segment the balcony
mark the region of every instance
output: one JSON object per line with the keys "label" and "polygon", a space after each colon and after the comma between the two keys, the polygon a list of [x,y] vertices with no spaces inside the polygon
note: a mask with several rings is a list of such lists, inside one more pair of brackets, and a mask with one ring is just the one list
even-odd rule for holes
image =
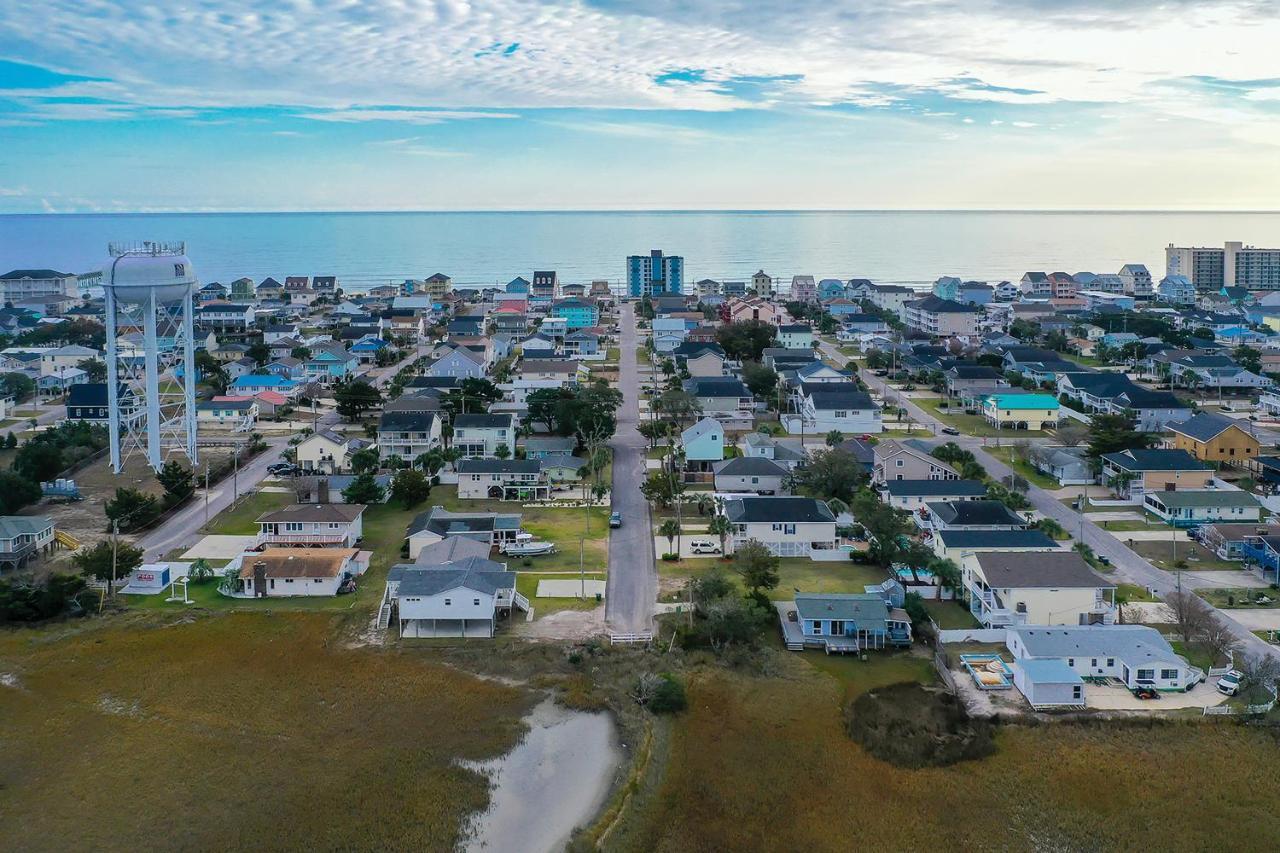
{"label": "balcony", "polygon": [[267,533],[259,534],[259,543],[264,545],[309,546],[320,546],[343,545],[347,543],[348,534],[343,532],[327,533],[307,533],[295,532]]}
{"label": "balcony", "polygon": [[998,628],[1026,624],[1028,614],[1007,609],[1001,605],[995,595],[988,590],[984,590],[977,583],[969,582],[967,586],[970,596],[970,610],[973,616],[981,622],[985,627]]}

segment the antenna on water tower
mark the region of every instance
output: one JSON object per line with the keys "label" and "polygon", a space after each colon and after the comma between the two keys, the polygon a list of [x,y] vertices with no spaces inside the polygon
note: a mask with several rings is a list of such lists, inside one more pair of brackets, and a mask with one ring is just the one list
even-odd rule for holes
{"label": "antenna on water tower", "polygon": [[[197,279],[183,242],[109,243],[110,264],[103,270],[107,356],[107,384],[112,472],[119,473],[134,452],[143,452],[151,468],[159,471],[166,456],[178,451],[194,465],[197,459],[196,381],[194,361],[193,302]],[[143,353],[122,359],[117,349],[120,327],[143,332]]]}

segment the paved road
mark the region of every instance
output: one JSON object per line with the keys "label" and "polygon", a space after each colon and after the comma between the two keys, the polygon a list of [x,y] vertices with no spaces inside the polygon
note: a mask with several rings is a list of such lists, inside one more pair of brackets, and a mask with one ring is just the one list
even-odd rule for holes
{"label": "paved road", "polygon": [[609,543],[609,566],[606,595],[606,623],[611,632],[632,633],[652,630],[654,605],[657,594],[657,576],[648,504],[639,488],[644,477],[647,442],[638,432],[639,371],[634,354],[638,346],[633,303],[623,303],[620,324],[620,356],[619,387],[625,398],[618,415],[618,428],[610,446],[613,452],[612,509],[623,516],[623,527],[611,531]]}
{"label": "paved road", "polygon": [[[1154,589],[1161,598],[1177,590],[1179,580],[1176,574],[1160,569],[1131,550],[1118,539],[1089,520],[1087,513],[1078,513],[1062,503],[1047,491],[1031,484],[1027,496],[1033,507],[1042,514],[1057,521],[1075,539],[1081,539],[1098,555],[1110,559],[1120,580]],[[963,436],[940,436],[971,451],[992,477],[999,479],[1014,473],[1008,465],[986,451],[988,444],[982,437]],[[1253,636],[1250,627],[1235,619],[1231,610],[1217,610],[1219,614],[1251,653],[1263,652],[1280,657],[1280,650]],[[935,435],[944,424],[898,391],[896,396],[919,424],[926,425]],[[864,370],[862,376],[869,386],[881,393],[895,393],[882,378]],[[848,359],[824,341],[822,348],[824,354],[842,364]],[[1183,588],[1195,585],[1193,580]]]}
{"label": "paved road", "polygon": [[[161,526],[142,537],[137,545],[144,550],[144,559],[149,562],[158,560],[175,548],[192,546],[199,537],[199,532],[206,522],[206,511],[203,490],[198,490],[195,500],[173,516]],[[233,504],[237,498],[256,490],[259,484],[267,475],[266,469],[271,463],[279,461],[292,436],[286,435],[265,439],[268,448],[253,459],[233,478],[228,478],[209,489],[207,518],[212,518]],[[397,371],[420,353],[420,345],[409,358],[394,365],[370,370],[374,386],[381,387],[388,383]],[[321,430],[337,423],[339,419],[336,413],[331,412],[319,418],[317,428]]]}

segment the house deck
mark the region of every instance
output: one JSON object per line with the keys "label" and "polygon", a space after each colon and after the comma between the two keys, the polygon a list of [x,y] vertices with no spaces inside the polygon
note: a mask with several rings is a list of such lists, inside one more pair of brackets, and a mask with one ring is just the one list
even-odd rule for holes
{"label": "house deck", "polygon": [[827,654],[836,653],[859,653],[861,648],[856,637],[814,636],[805,636],[799,621],[794,621],[788,617],[797,612],[793,602],[774,602],[778,614],[785,647],[792,651],[801,651],[807,647],[824,649]]}

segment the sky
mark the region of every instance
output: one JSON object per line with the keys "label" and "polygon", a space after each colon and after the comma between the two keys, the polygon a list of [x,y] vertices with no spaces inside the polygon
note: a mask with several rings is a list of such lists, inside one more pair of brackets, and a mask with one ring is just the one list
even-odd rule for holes
{"label": "sky", "polygon": [[1280,0],[879,0],[873,3],[807,0],[533,2],[529,0],[197,0],[160,4],[138,0],[0,2],[0,213],[259,210],[685,209],[1081,209],[1272,210],[1280,204]]}

